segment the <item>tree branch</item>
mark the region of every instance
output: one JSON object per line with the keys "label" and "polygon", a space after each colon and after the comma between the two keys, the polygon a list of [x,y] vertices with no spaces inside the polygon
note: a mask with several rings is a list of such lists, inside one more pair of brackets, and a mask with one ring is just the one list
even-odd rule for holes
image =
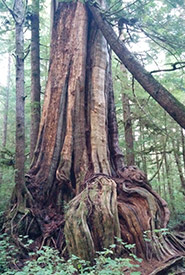
{"label": "tree branch", "polygon": [[185,129],[185,106],[180,102],[164,87],[147,71],[144,68],[135,58],[133,54],[127,49],[123,42],[118,39],[118,37],[110,25],[104,20],[103,20],[101,15],[98,9],[92,4],[88,1],[88,6],[99,28],[102,32],[107,41],[112,49],[120,59],[126,67],[134,77],[149,94],[160,104],[163,109],[167,111],[170,116],[183,128]]}
{"label": "tree branch", "polygon": [[16,21],[16,15],[13,10],[9,8],[5,1],[6,0],[2,0],[2,1],[4,5],[10,13],[15,21]]}
{"label": "tree branch", "polygon": [[[172,68],[171,69],[167,69],[155,70],[151,71],[150,74],[154,73],[163,72],[168,72],[177,70],[181,69],[185,67],[185,63],[185,62],[177,62],[173,64],[168,64],[172,66]],[[183,65],[179,67],[176,66],[180,64],[184,64],[184,65]]]}

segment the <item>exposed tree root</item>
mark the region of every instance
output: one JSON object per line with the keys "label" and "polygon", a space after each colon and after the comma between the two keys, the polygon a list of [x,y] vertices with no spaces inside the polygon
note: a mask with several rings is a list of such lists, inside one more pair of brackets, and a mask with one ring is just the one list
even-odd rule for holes
{"label": "exposed tree root", "polygon": [[177,271],[177,273],[172,273],[175,274],[184,274],[185,272],[185,268],[183,267],[183,263],[184,257],[182,256],[176,256],[174,257],[169,259],[162,263],[161,263],[160,267],[156,268],[150,275],[162,275],[169,274],[169,272],[173,271]]}
{"label": "exposed tree root", "polygon": [[71,254],[75,254],[84,259],[91,261],[95,258],[95,252],[103,249],[104,248],[108,248],[111,244],[115,243],[115,237],[120,237],[120,231],[117,208],[116,184],[110,177],[100,175],[93,178],[89,181],[87,181],[87,185],[84,191],[82,192],[71,201],[69,205],[69,209],[66,214],[65,219],[66,220],[64,229],[67,245],[68,250]]}
{"label": "exposed tree root", "polygon": [[[152,189],[147,183],[145,176],[141,171],[134,167],[125,167],[119,174],[120,177],[114,179],[117,184],[117,187],[111,178],[104,175],[95,175],[91,180],[86,183],[86,189],[83,191],[71,201],[66,215],[65,232],[67,243],[67,247],[70,254],[74,254],[88,260],[92,260],[97,250],[101,250],[116,242],[113,236],[118,236],[121,234],[122,241],[136,245],[134,253],[139,257],[144,259],[148,262],[156,261],[159,262],[164,262],[168,259],[173,259],[185,252],[185,246],[181,235],[181,239],[173,234],[165,230],[169,217],[169,212],[166,204]],[[116,187],[118,196],[116,196]]]}
{"label": "exposed tree root", "polygon": [[[169,217],[169,212],[166,203],[155,193],[147,182],[144,174],[135,167],[125,167],[118,172],[119,177],[113,179],[109,176],[102,174],[96,174],[85,182],[83,191],[73,198],[66,207],[68,209],[64,217],[64,209],[58,209],[52,205],[44,207],[37,202],[25,211],[20,211],[15,204],[10,211],[8,220],[4,225],[5,229],[9,228],[16,244],[22,249],[25,254],[31,249],[34,250],[37,245],[40,249],[45,245],[51,246],[59,250],[64,257],[74,254],[93,263],[96,252],[108,247],[112,244],[117,244],[114,251],[116,256],[120,255],[125,257],[125,249],[120,247],[114,237],[122,238],[123,242],[136,245],[132,252],[144,260],[152,274],[168,274],[166,272],[174,266],[179,266],[178,270],[182,270],[181,264],[185,250],[185,236],[182,232],[173,234],[163,229],[167,225]],[[24,244],[18,237],[20,234],[27,235],[35,241],[30,247],[25,249]],[[153,262],[154,264],[155,272],[150,269]],[[147,270],[141,274],[149,274]]]}

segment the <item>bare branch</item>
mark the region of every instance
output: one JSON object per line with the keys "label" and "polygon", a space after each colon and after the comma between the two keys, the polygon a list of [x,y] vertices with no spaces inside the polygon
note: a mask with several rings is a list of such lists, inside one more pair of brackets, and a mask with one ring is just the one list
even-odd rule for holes
{"label": "bare branch", "polygon": [[15,21],[16,21],[16,15],[12,9],[7,6],[9,5],[7,5],[5,0],[2,0],[2,1],[4,5],[10,13]]}
{"label": "bare branch", "polygon": [[[171,69],[167,69],[155,70],[151,71],[150,74],[154,73],[163,72],[168,72],[178,70],[184,68],[185,68],[185,64],[185,62],[177,62],[173,64],[168,64],[172,66],[172,68]],[[184,64],[184,65],[183,65],[179,67],[176,66],[180,64]]]}

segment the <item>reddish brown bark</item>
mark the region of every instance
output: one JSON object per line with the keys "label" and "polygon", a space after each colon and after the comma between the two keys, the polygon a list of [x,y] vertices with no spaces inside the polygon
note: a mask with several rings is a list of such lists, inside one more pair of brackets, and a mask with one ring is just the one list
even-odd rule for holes
{"label": "reddish brown bark", "polygon": [[[86,10],[84,6],[79,3],[76,5],[64,5],[64,9],[59,8],[55,18],[55,27],[53,29],[50,64],[48,80],[44,105],[37,146],[29,177],[34,177],[35,185],[42,183],[45,191],[56,188],[54,182],[72,195],[75,189],[77,194],[81,189],[80,185],[88,174],[103,172],[110,175],[116,171],[111,171],[110,159],[115,170],[119,168],[122,156],[118,146],[117,133],[117,127],[114,115],[113,102],[113,98],[111,94],[111,85],[109,59],[108,51],[106,42],[94,22],[90,22],[89,33],[87,28],[88,20]],[[112,112],[111,117],[107,118],[108,109]],[[108,138],[110,141],[111,155],[108,145]],[[77,44],[73,41],[79,40]],[[78,28],[70,26],[78,26]]]}

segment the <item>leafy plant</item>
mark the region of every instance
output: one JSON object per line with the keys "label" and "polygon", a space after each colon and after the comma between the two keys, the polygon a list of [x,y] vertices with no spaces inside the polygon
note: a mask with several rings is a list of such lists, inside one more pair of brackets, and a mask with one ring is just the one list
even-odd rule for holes
{"label": "leafy plant", "polygon": [[18,250],[15,245],[10,243],[10,239],[6,233],[0,235],[0,273],[3,274],[3,272],[8,272],[9,268],[9,267],[12,263],[13,266],[15,263],[15,258],[18,252]]}
{"label": "leafy plant", "polygon": [[[119,275],[123,274],[124,269],[129,269],[131,275],[138,275],[141,273],[133,270],[140,266],[132,262],[138,261],[139,264],[142,260],[137,258],[133,253],[129,253],[129,258],[114,258],[114,253],[113,251],[117,245],[113,244],[108,248],[106,248],[102,251],[97,252],[97,256],[95,259],[95,263],[92,267],[88,261],[83,260],[73,254],[67,261],[62,257],[60,257],[59,252],[56,250],[45,245],[40,251],[30,253],[30,260],[26,262],[25,266],[20,270],[16,271],[11,269],[7,266],[7,260],[11,258],[17,253],[15,247],[12,247],[12,255],[9,255],[10,251],[9,241],[6,234],[2,236],[1,245],[0,255],[1,261],[0,260],[1,271],[0,269],[2,275],[29,275],[27,274],[36,275],[68,275],[72,274],[95,275],[112,275],[114,274]],[[132,244],[127,244],[121,241],[123,240],[117,238],[117,244],[123,246],[128,252],[135,246]]]}
{"label": "leafy plant", "polygon": [[[161,228],[159,229],[154,229],[154,230],[153,232],[158,234],[156,235],[158,236],[154,236],[160,238],[165,235],[169,234],[169,229],[167,228]],[[143,232],[143,237],[146,242],[151,242],[152,240],[151,234],[152,232],[151,230],[148,230]]]}

